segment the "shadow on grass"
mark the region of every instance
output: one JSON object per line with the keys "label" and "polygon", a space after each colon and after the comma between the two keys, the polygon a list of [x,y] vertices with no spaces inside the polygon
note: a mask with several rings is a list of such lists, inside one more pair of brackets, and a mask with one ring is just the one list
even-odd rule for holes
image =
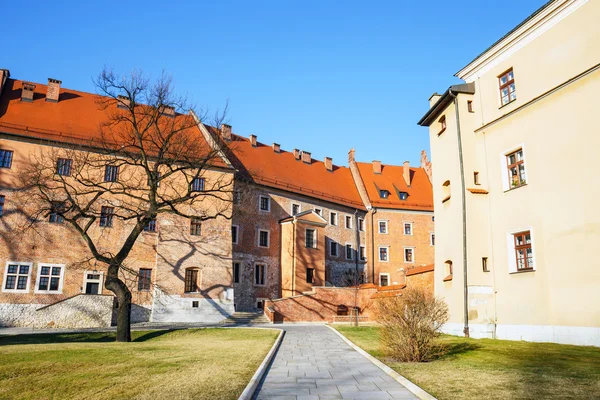
{"label": "shadow on grass", "polygon": [[471,352],[479,349],[483,346],[475,343],[460,342],[458,343],[444,344],[444,349],[443,347],[442,354],[436,360],[449,360],[455,358],[459,355]]}
{"label": "shadow on grass", "polygon": [[[108,343],[115,342],[116,332],[87,332],[85,333],[49,333],[14,335],[0,336],[0,346],[17,345],[42,344],[63,343]],[[167,330],[145,331],[138,332],[132,331],[132,342],[145,342],[162,336],[177,330],[175,329]]]}

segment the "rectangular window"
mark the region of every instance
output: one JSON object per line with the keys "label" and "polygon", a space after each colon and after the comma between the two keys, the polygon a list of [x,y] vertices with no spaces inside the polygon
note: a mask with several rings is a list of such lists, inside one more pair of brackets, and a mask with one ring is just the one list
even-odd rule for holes
{"label": "rectangular window", "polygon": [[379,221],[379,233],[382,234],[387,234],[388,232],[388,222],[386,221]]}
{"label": "rectangular window", "polygon": [[117,182],[118,180],[119,171],[119,167],[114,165],[106,165],[105,168],[105,172],[104,181],[107,182]]}
{"label": "rectangular window", "polygon": [[315,208],[314,210],[318,215],[322,217],[323,215],[323,210],[320,208]]}
{"label": "rectangular window", "polygon": [[474,112],[473,107],[473,102],[470,100],[468,100],[467,103],[468,112],[472,113]]}
{"label": "rectangular window", "polygon": [[0,149],[0,168],[11,168],[13,156],[13,151]]}
{"label": "rectangular window", "polygon": [[523,149],[518,150],[506,156],[507,162],[508,175],[510,187],[518,187],[526,184],[526,176],[524,160],[523,153]]}
{"label": "rectangular window", "polygon": [[525,231],[513,235],[514,239],[514,246],[515,250],[517,271],[530,270],[534,269],[531,234],[530,231]]}
{"label": "rectangular window", "polygon": [[190,223],[190,235],[195,236],[200,236],[202,231],[201,226],[202,228],[202,223],[201,218],[191,218]]}
{"label": "rectangular window", "polygon": [[232,225],[232,243],[234,244],[238,244],[238,235],[239,227],[236,225]]}
{"label": "rectangular window", "polygon": [[345,216],[345,227],[348,229],[352,229],[352,217],[350,216]]}
{"label": "rectangular window", "polygon": [[482,257],[482,266],[483,272],[489,272],[488,263],[488,258],[486,257]]}
{"label": "rectangular window", "polygon": [[57,174],[63,176],[69,176],[71,175],[71,171],[72,159],[58,158],[57,161]]}
{"label": "rectangular window", "polygon": [[198,269],[191,269],[189,268],[185,270],[184,292],[197,292],[199,291],[198,284]]}
{"label": "rectangular window", "polygon": [[514,80],[514,75],[512,67],[511,69],[507,71],[498,77],[499,81],[499,87],[501,99],[501,105],[503,106],[515,100],[516,100],[516,90]]}
{"label": "rectangular window", "polygon": [[150,269],[139,269],[138,278],[138,291],[149,291],[151,286],[151,276],[152,270]]}
{"label": "rectangular window", "polygon": [[314,283],[314,268],[307,268],[306,271],[306,282],[312,284]]}
{"label": "rectangular window", "polygon": [[7,262],[5,269],[4,282],[2,289],[2,291],[11,292],[18,292],[25,293],[29,291],[29,281],[31,274],[32,264],[30,263]]}
{"label": "rectangular window", "polygon": [[265,230],[260,230],[258,231],[259,235],[258,246],[261,247],[268,248],[269,246],[269,231]]}
{"label": "rectangular window", "polygon": [[147,232],[156,232],[157,224],[156,218],[154,218],[150,220],[144,228],[144,231]]}
{"label": "rectangular window", "polygon": [[236,204],[240,204],[241,202],[241,192],[238,191],[234,191],[233,194],[233,203]]}
{"label": "rectangular window", "polygon": [[112,227],[113,225],[114,207],[102,206],[101,208],[101,212],[100,219],[99,223],[101,227]]}
{"label": "rectangular window", "polygon": [[49,214],[49,222],[52,223],[64,223],[64,219],[60,212],[64,212],[64,204],[59,202],[56,202],[52,204],[51,210]]}
{"label": "rectangular window", "polygon": [[389,198],[390,192],[387,190],[380,190],[379,193],[380,193],[380,197],[384,199],[385,199]]}
{"label": "rectangular window", "polygon": [[407,263],[413,263],[414,261],[414,248],[404,248],[404,261]]}
{"label": "rectangular window", "polygon": [[266,274],[266,265],[264,264],[255,264],[254,273],[254,285],[257,286],[265,286]]}
{"label": "rectangular window", "polygon": [[438,133],[438,135],[442,134],[446,129],[447,125],[446,124],[446,118],[447,117],[443,116],[438,121],[440,125],[440,129]]}
{"label": "rectangular window", "polygon": [[84,272],[84,282],[85,294],[93,295],[97,295],[102,293],[102,280],[103,274],[96,271],[91,272]]}
{"label": "rectangular window", "polygon": [[412,235],[412,223],[404,223],[404,235]]}
{"label": "rectangular window", "polygon": [[431,246],[435,246],[435,235],[434,233],[430,233],[430,244]]}
{"label": "rectangular window", "polygon": [[266,212],[270,211],[270,197],[264,196],[259,196],[259,207],[260,211],[266,211]]}
{"label": "rectangular window", "polygon": [[305,234],[305,244],[307,248],[317,248],[317,233],[315,229],[306,229]]}
{"label": "rectangular window", "polygon": [[346,259],[348,260],[352,260],[353,258],[353,251],[352,246],[351,244],[347,244],[345,245],[346,253]]}
{"label": "rectangular window", "polygon": [[301,212],[301,208],[300,204],[298,204],[294,203],[293,205],[292,203],[292,215],[295,215],[300,213]]}
{"label": "rectangular window", "polygon": [[204,178],[197,177],[192,180],[191,187],[191,191],[194,192],[200,192],[205,190],[205,178]]}
{"label": "rectangular window", "polygon": [[364,227],[364,219],[362,218],[358,218],[358,225],[359,231],[364,232],[365,228]]}
{"label": "rectangular window", "polygon": [[475,185],[480,185],[479,174],[479,172],[474,172],[474,178],[473,176],[474,182]]}
{"label": "rectangular window", "polygon": [[3,214],[3,212],[5,201],[5,197],[4,195],[0,195],[0,218]]}
{"label": "rectangular window", "polygon": [[388,255],[389,248],[387,247],[379,247],[379,261],[381,261],[385,262],[389,261],[389,253]]}
{"label": "rectangular window", "polygon": [[330,246],[330,256],[337,257],[338,255],[338,243],[333,241],[331,241],[329,242]]}
{"label": "rectangular window", "polygon": [[237,284],[238,283],[240,283],[240,262],[234,262],[233,265],[233,282]]}
{"label": "rectangular window", "polygon": [[360,261],[365,261],[366,259],[366,250],[365,246],[360,246],[359,249],[359,257]]}
{"label": "rectangular window", "polygon": [[330,224],[334,226],[337,226],[338,224],[338,214],[335,212],[331,212],[330,215]]}
{"label": "rectangular window", "polygon": [[35,292],[38,293],[62,293],[63,280],[64,272],[64,265],[45,265],[41,264],[38,268],[38,274],[36,287]]}
{"label": "rectangular window", "polygon": [[385,273],[380,273],[379,276],[380,286],[389,286],[389,274]]}

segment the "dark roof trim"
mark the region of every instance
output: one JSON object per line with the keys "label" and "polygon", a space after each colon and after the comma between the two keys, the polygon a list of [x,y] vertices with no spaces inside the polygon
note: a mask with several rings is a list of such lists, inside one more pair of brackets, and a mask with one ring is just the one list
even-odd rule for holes
{"label": "dark roof trim", "polygon": [[439,115],[446,109],[456,96],[458,94],[475,94],[475,85],[472,81],[471,83],[459,84],[450,86],[449,88],[427,112],[417,124],[421,126],[430,126]]}

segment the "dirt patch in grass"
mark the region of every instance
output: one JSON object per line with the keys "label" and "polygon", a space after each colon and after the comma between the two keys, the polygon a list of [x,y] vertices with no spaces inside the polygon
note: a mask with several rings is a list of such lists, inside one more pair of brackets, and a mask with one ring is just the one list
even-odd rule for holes
{"label": "dirt patch in grass", "polygon": [[273,344],[279,332],[275,330],[255,329],[221,329],[216,328],[168,331],[142,331],[132,332],[133,343],[114,343],[114,333],[54,334],[37,335],[0,336],[0,399],[237,399]]}

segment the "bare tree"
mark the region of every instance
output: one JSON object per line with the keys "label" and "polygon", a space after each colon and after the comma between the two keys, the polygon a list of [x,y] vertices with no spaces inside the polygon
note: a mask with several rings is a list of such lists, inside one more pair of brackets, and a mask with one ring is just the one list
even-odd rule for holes
{"label": "bare tree", "polygon": [[[21,175],[20,191],[32,226],[41,219],[49,216],[63,220],[79,235],[89,250],[91,259],[106,265],[105,287],[116,295],[118,301],[116,341],[130,341],[130,325],[132,296],[126,280],[137,273],[128,268],[126,261],[141,233],[155,224],[158,215],[171,214],[199,221],[220,218],[230,219],[232,214],[233,174],[224,173],[207,179],[209,169],[218,166],[225,167],[219,153],[203,137],[198,127],[204,117],[194,112],[185,98],[175,94],[169,76],[163,75],[153,82],[138,71],[122,77],[105,68],[94,82],[98,91],[97,104],[105,117],[99,125],[97,134],[46,149],[32,155],[32,159]],[[109,236],[109,230],[101,228],[114,225],[123,229],[126,234]],[[217,112],[215,119],[222,123],[224,115]]]}

